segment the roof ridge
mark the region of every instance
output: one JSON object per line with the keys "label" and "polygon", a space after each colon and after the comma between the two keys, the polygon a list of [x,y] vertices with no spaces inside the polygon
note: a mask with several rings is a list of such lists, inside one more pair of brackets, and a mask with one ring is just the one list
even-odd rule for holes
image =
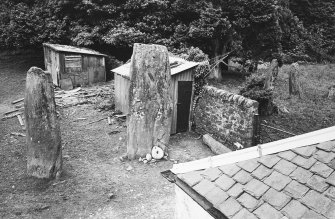
{"label": "roof ridge", "polygon": [[296,148],[316,144],[335,139],[335,126],[326,128],[311,132],[272,142],[248,148],[227,153],[197,160],[184,163],[174,164],[171,170],[173,173],[178,174],[198,170],[230,164],[248,160],[266,155],[272,154]]}

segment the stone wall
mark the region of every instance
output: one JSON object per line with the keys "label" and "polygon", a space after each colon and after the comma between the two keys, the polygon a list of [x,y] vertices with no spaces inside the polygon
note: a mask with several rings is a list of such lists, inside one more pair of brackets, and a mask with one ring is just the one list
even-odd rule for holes
{"label": "stone wall", "polygon": [[232,149],[237,149],[233,144],[237,141],[245,147],[252,147],[254,115],[258,113],[258,102],[244,97],[240,95],[235,94],[210,86],[205,86],[203,94],[196,107],[194,114],[194,120],[197,132],[204,134],[208,133],[211,134],[219,141]]}

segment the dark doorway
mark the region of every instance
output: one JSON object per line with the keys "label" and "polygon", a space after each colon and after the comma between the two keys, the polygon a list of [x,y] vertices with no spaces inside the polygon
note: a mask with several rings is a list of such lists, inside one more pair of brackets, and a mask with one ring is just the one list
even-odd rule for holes
{"label": "dark doorway", "polygon": [[178,81],[178,93],[177,112],[177,133],[182,132],[184,132],[188,130],[189,117],[190,111],[190,107],[192,92],[192,81]]}

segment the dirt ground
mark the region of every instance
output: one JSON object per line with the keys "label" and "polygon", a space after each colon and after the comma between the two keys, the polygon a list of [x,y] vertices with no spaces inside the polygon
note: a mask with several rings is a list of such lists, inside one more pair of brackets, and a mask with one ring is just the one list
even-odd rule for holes
{"label": "dirt ground", "polygon": [[[86,124],[111,114],[109,111],[98,111],[93,104],[84,104],[60,110],[63,152],[63,173],[59,181],[51,181],[41,180],[26,176],[25,137],[10,135],[14,132],[24,133],[16,118],[0,121],[0,218],[139,218],[173,218],[174,210],[174,190],[172,185],[160,175],[160,172],[172,168],[173,161],[164,161],[153,164],[144,164],[137,161],[131,161],[121,162],[118,158],[126,152],[125,140],[126,130],[125,122],[114,122],[111,126],[104,120],[88,125]],[[32,66],[43,66],[42,54],[24,54],[12,56],[0,56],[0,115],[13,108],[10,102],[23,96],[25,83],[25,73]],[[172,159],[184,162],[214,155],[211,151],[201,143],[196,133],[184,133],[171,136],[169,148],[169,155]],[[85,118],[85,120],[76,120],[79,118]]]}

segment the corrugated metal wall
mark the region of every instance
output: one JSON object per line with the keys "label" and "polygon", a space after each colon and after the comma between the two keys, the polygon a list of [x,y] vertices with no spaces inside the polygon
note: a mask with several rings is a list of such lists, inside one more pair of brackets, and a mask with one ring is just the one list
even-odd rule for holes
{"label": "corrugated metal wall", "polygon": [[122,76],[118,74],[114,73],[115,99],[115,105],[117,110],[119,110],[125,114],[128,114],[129,110],[129,93],[130,83],[129,79]]}

